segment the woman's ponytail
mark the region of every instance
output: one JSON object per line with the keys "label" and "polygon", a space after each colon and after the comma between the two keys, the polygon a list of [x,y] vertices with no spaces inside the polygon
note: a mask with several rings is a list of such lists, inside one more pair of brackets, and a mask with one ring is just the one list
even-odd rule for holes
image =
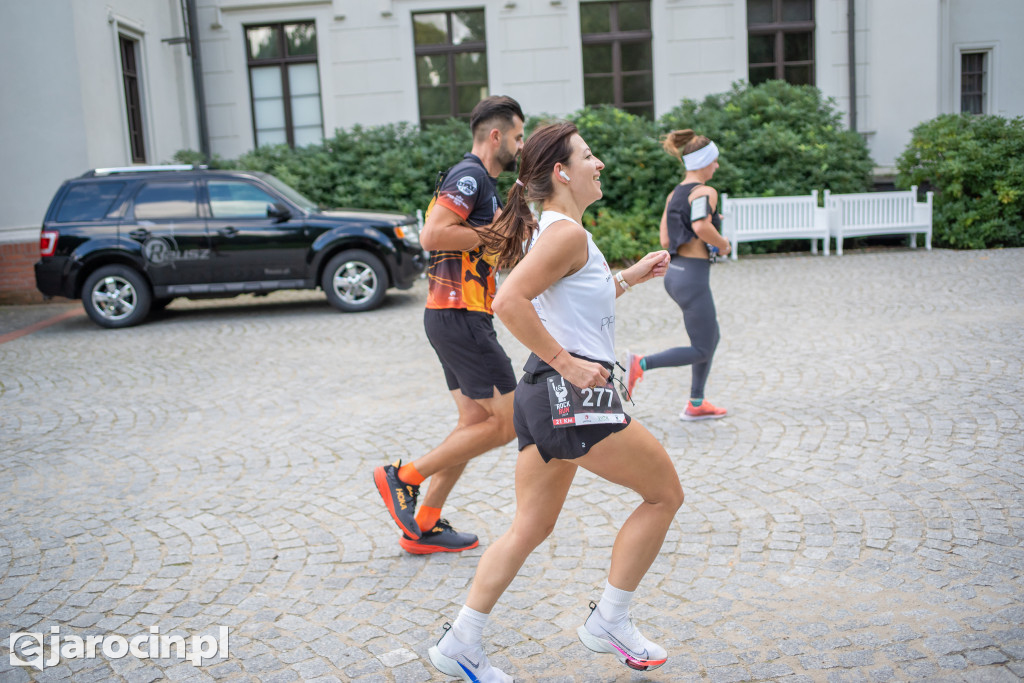
{"label": "woman's ponytail", "polygon": [[706,146],[710,143],[710,139],[701,135],[697,135],[692,129],[681,129],[672,131],[662,137],[662,145],[664,150],[671,155],[681,161],[683,156]]}
{"label": "woman's ponytail", "polygon": [[486,247],[497,254],[497,265],[498,269],[514,267],[523,256],[524,243],[529,239],[536,224],[527,199],[527,190],[518,180],[510,190],[500,216],[492,225],[489,230],[481,231],[481,239]]}
{"label": "woman's ponytail", "polygon": [[497,254],[497,268],[514,267],[525,256],[525,248],[537,224],[529,203],[542,203],[553,195],[554,191],[550,177],[556,163],[568,164],[572,151],[571,137],[579,132],[575,125],[569,122],[558,122],[538,128],[526,141],[522,154],[519,177],[510,190],[500,217],[488,228],[479,228],[478,232],[484,245],[493,253]]}

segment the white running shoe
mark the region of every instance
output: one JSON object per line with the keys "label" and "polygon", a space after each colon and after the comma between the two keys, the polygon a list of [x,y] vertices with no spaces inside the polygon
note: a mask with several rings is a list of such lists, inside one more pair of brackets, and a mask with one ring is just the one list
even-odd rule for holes
{"label": "white running shoe", "polygon": [[629,618],[615,624],[608,623],[596,608],[596,603],[590,602],[591,613],[584,625],[578,627],[578,635],[582,643],[592,651],[612,654],[629,668],[642,671],[658,668],[667,661],[667,652],[660,646],[643,637]]}
{"label": "white running shoe", "polygon": [[456,637],[449,623],[444,625],[445,632],[436,645],[429,649],[428,654],[430,661],[436,668],[444,673],[471,683],[514,683],[514,679],[495,667],[491,666],[481,644],[467,645]]}

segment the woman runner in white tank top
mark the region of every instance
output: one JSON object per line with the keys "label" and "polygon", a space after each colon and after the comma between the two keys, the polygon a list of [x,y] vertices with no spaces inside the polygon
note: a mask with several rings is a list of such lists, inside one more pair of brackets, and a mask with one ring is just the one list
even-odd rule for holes
{"label": "woman runner in white tank top", "polygon": [[[468,681],[511,681],[512,677],[490,665],[480,637],[492,609],[533,550],[552,532],[578,467],[637,492],[643,500],[622,524],[615,541],[603,595],[577,630],[578,637],[588,649],[611,654],[634,670],[654,669],[667,661],[665,649],[643,637],[629,618],[629,601],[657,555],[684,496],[677,473],[664,447],[642,426],[625,415],[609,380],[614,360],[614,301],[630,287],[665,274],[670,258],[666,251],[654,252],[614,276],[581,220],[584,209],[601,197],[600,170],[605,166],[594,156],[572,123],[557,123],[537,129],[524,145],[520,174],[502,214],[484,240],[499,253],[499,266],[514,266],[494,299],[494,311],[513,335],[532,352],[515,393],[515,424],[520,447],[515,476],[516,512],[510,528],[482,555],[466,602],[455,621],[429,651],[430,661],[440,670]],[[543,212],[537,225],[526,201],[540,202]],[[597,408],[584,408],[587,398],[597,398]]]}

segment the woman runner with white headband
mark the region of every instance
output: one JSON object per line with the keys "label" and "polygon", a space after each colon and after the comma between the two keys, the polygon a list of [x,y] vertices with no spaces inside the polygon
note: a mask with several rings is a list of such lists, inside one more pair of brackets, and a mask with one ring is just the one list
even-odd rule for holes
{"label": "woman runner with white headband", "polygon": [[685,165],[685,178],[669,195],[661,220],[660,242],[673,256],[664,281],[666,290],[681,309],[690,345],[672,348],[645,356],[627,354],[627,389],[631,395],[645,371],[663,367],[691,366],[692,374],[690,397],[680,416],[684,421],[723,418],[727,411],[713,405],[703,397],[713,355],[720,337],[715,306],[709,282],[711,247],[715,247],[722,256],[731,252],[730,242],[720,234],[721,216],[716,212],[718,196],[715,189],[707,185],[719,166],[717,145],[707,138],[686,129],[670,132],[663,140],[663,148]]}

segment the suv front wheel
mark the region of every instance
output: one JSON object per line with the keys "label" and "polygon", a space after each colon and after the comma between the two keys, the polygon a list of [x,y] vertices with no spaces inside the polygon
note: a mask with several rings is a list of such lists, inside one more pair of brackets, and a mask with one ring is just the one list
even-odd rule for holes
{"label": "suv front wheel", "polygon": [[330,303],[337,308],[346,312],[358,312],[371,310],[379,306],[384,298],[388,282],[387,271],[378,257],[364,250],[347,250],[330,259],[323,273],[321,285]]}
{"label": "suv front wheel", "polygon": [[120,265],[110,265],[99,268],[86,279],[82,292],[83,307],[90,318],[99,325],[108,328],[123,328],[138,324],[148,315],[152,301],[152,294],[148,283],[139,272],[129,267]]}

